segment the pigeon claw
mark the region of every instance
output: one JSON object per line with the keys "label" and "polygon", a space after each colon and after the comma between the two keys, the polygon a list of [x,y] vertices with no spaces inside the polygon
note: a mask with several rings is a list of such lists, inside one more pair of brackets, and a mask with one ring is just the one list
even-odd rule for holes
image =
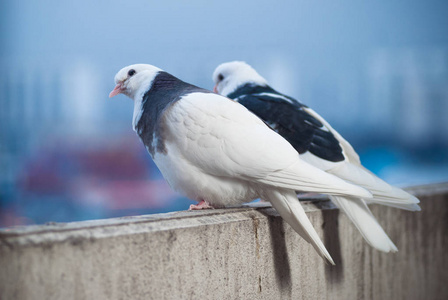
{"label": "pigeon claw", "polygon": [[210,209],[214,209],[214,207],[210,205],[211,204],[204,200],[202,200],[196,205],[190,205],[189,210],[195,210]]}

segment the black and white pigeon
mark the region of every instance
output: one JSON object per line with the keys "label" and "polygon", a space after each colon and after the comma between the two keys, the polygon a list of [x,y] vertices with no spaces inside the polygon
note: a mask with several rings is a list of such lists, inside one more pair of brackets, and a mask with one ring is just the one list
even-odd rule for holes
{"label": "black and white pigeon", "polygon": [[347,181],[363,187],[370,191],[374,196],[371,200],[360,197],[334,195],[329,197],[348,217],[361,233],[366,241],[373,247],[384,252],[397,252],[397,248],[374,217],[366,204],[375,203],[412,211],[420,211],[418,199],[406,192],[383,181],[361,165],[360,158],[351,145],[318,114],[307,106],[288,96],[278,92],[268,85],[267,81],[245,62],[235,61],[219,65],[214,72],[212,77],[215,84],[214,91],[224,96],[231,98],[243,105],[263,120],[275,131],[284,137],[300,154],[301,159],[324,171]]}
{"label": "black and white pigeon", "polygon": [[149,153],[165,178],[173,189],[200,203],[189,208],[198,209],[238,205],[260,197],[271,202],[274,207],[289,225],[314,247],[319,254],[333,264],[333,260],[317,234],[296,197],[295,190],[324,193],[342,196],[349,196],[369,198],[371,194],[365,189],[349,183],[310,165],[300,158],[296,150],[283,138],[271,129],[261,120],[243,106],[227,98],[184,82],[154,66],[143,64],[135,64],[121,69],[115,76],[116,85],[109,97],[122,93],[134,100],[133,127],[146,147]]}

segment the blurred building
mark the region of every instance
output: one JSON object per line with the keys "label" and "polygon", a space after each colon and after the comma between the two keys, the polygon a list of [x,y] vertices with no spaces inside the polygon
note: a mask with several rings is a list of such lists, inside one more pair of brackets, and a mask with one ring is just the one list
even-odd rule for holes
{"label": "blurred building", "polygon": [[172,192],[162,180],[131,128],[132,101],[122,96],[110,100],[106,97],[113,86],[113,76],[122,66],[140,62],[154,64],[187,81],[205,88],[212,88],[211,74],[219,63],[232,60],[247,60],[276,88],[299,99],[320,113],[356,147],[367,167],[392,183],[415,183],[448,180],[448,6],[443,1],[417,2],[380,1],[369,3],[347,0],[324,6],[306,1],[285,1],[280,4],[267,1],[252,2],[230,1],[217,3],[197,0],[188,2],[107,1],[70,3],[49,1],[7,1],[0,3],[0,201],[0,225],[29,222],[64,221],[186,209],[191,202]]}

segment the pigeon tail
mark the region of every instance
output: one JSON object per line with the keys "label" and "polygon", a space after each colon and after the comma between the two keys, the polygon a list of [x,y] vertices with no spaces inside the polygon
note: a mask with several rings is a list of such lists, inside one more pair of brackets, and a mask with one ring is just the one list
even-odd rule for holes
{"label": "pigeon tail", "polygon": [[350,197],[330,196],[330,198],[337,207],[345,213],[362,235],[367,243],[377,250],[388,253],[389,252],[397,252],[398,250],[394,243],[391,240],[373,215],[365,202],[361,199]]}
{"label": "pigeon tail", "polygon": [[360,197],[369,199],[373,196],[369,191],[364,188],[348,182],[333,175],[319,169],[300,159],[297,159],[292,165],[287,168],[273,172],[263,178],[258,180],[260,182],[269,185],[293,190],[328,194]]}
{"label": "pigeon tail", "polygon": [[366,203],[375,203],[412,211],[419,211],[420,207],[418,206],[419,200],[414,196],[399,188],[390,185],[376,176],[364,167],[346,163],[328,171],[328,173],[332,174],[347,181],[360,186],[368,190],[373,194],[373,198],[366,199]]}
{"label": "pigeon tail", "polygon": [[309,220],[294,191],[290,190],[269,189],[265,189],[264,194],[265,199],[270,201],[272,205],[287,223],[308,242],[312,245],[319,255],[335,266],[335,264],[329,253]]}

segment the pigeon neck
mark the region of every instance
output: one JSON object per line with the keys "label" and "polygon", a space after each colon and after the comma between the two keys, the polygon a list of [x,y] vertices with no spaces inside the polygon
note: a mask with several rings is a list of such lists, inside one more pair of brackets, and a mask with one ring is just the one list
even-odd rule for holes
{"label": "pigeon neck", "polygon": [[166,150],[164,142],[165,138],[164,133],[163,115],[167,109],[169,107],[178,101],[184,96],[193,92],[210,93],[212,92],[205,90],[184,82],[173,76],[167,73],[162,71],[153,80],[150,88],[142,95],[137,116],[134,118],[133,127],[144,143],[152,156],[157,152],[166,153]]}
{"label": "pigeon neck", "polygon": [[137,124],[141,117],[143,109],[143,102],[145,94],[151,90],[154,82],[160,73],[160,71],[157,72],[152,75],[154,76],[149,76],[147,77],[141,82],[140,87],[132,96],[134,100],[134,108],[132,126],[133,124],[133,127],[134,131],[137,125]]}

